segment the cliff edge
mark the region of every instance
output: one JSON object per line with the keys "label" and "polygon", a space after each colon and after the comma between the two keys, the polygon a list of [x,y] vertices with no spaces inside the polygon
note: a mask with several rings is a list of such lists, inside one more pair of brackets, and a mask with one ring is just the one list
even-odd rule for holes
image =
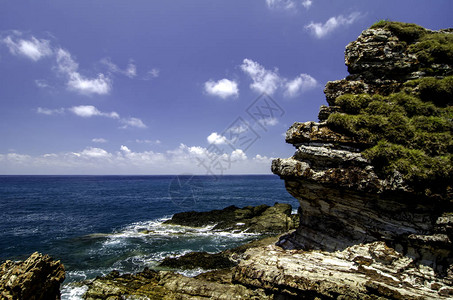
{"label": "cliff edge", "polygon": [[[319,122],[294,123],[286,133],[286,142],[295,146],[297,150],[291,158],[273,160],[272,171],[283,179],[289,193],[299,200],[300,226],[295,232],[282,238],[279,245],[287,249],[294,249],[348,252],[355,247],[374,248],[368,245],[381,245],[389,254],[381,258],[371,256],[370,266],[376,260],[390,258],[393,252],[412,261],[417,268],[428,267],[433,277],[441,278],[444,284],[451,287],[453,280],[453,201],[452,196],[453,166],[453,29],[432,31],[413,24],[381,21],[361,33],[358,39],[347,45],[345,52],[345,62],[350,74],[347,78],[327,83],[324,91],[329,105],[320,107]],[[420,274],[421,286],[428,286],[427,276]],[[405,272],[401,269],[400,278]]]}

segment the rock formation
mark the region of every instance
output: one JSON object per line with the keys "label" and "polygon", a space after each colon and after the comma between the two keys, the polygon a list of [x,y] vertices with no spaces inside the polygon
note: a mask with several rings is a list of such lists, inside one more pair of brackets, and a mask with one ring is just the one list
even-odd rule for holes
{"label": "rock formation", "polygon": [[239,208],[232,206],[220,210],[216,210],[205,212],[197,212],[193,211],[178,213],[165,223],[170,224],[195,227],[213,226],[212,231],[223,231],[242,232],[268,234],[277,234],[286,232],[297,227],[298,223],[298,216],[295,214],[291,215],[292,209],[291,205],[282,203],[275,203],[275,206],[261,205],[255,207],[249,206],[243,208]]}
{"label": "rock formation", "polygon": [[21,299],[37,300],[60,299],[60,284],[65,280],[65,273],[64,266],[58,261],[53,261],[48,255],[44,255],[34,252],[27,260],[19,262],[6,261],[0,268],[0,299],[8,299],[23,300]]}
{"label": "rock formation", "polygon": [[[391,277],[385,278],[365,276],[376,288],[358,284],[365,292],[380,291],[378,295],[397,298],[434,297],[442,294],[451,296],[453,279],[453,242],[452,158],[451,135],[453,127],[451,116],[453,61],[453,33],[449,30],[434,32],[415,25],[392,22],[380,22],[360,35],[358,39],[346,46],[345,61],[350,75],[345,79],[327,83],[325,90],[328,106],[320,107],[319,122],[294,123],[286,134],[286,140],[298,149],[292,158],[273,160],[272,171],[283,179],[289,193],[300,201],[300,226],[295,232],[282,238],[279,244],[288,249],[320,250],[332,252],[316,252],[314,257],[301,256],[298,268],[304,269],[311,258],[326,260],[328,256],[332,258],[342,256],[343,262],[332,262],[332,266],[319,269],[317,274],[334,273],[339,283],[324,283],[333,290],[330,296],[348,291],[355,293],[349,284],[342,287],[345,275],[335,274],[335,265],[358,271],[370,271],[377,260],[382,266],[371,272]],[[434,120],[445,123],[445,128],[438,131],[424,132],[426,125],[420,121]],[[405,286],[404,279],[412,276],[416,283],[414,294],[400,294],[399,289]],[[430,153],[426,146],[434,135],[447,137],[430,146],[441,150]],[[418,157],[427,161],[443,161],[437,174],[436,163],[418,166]],[[302,286],[316,282],[315,276],[304,275]],[[368,249],[368,259],[354,260],[357,255],[361,257],[359,248]],[[429,106],[436,114],[430,115],[421,109]],[[390,272],[382,271],[387,265],[397,269]],[[410,264],[399,267],[400,259]],[[397,279],[389,287],[385,281]],[[382,249],[377,252],[373,250],[377,244]],[[408,152],[416,158],[405,158]],[[432,94],[425,98],[428,89]],[[422,290],[431,289],[427,294]],[[422,135],[427,140],[419,140]],[[392,152],[395,148],[402,151]],[[320,284],[319,292],[324,289]],[[438,289],[442,285],[443,293]]]}
{"label": "rock formation", "polygon": [[[213,267],[224,268],[190,278],[168,271],[145,271],[135,275],[121,275],[117,273],[88,282],[87,299],[116,299],[128,295],[152,299],[412,299],[453,299],[453,137],[453,30],[432,31],[413,24],[382,21],[372,26],[346,47],[345,58],[350,75],[345,79],[327,83],[325,90],[328,106],[321,106],[318,122],[295,123],[286,133],[286,140],[298,149],[292,158],[273,160],[272,171],[283,179],[289,193],[299,200],[300,225],[294,232],[272,239],[215,254],[196,253],[164,261],[163,265],[180,268]],[[239,209],[232,207],[211,214],[190,212],[176,215],[169,223],[193,226],[216,225],[216,229],[280,232],[296,224],[283,204],[276,206]]]}

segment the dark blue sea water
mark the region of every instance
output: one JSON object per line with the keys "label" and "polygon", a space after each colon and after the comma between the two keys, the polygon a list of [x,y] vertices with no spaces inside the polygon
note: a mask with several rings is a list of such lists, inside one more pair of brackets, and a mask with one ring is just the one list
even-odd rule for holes
{"label": "dark blue sea water", "polygon": [[272,205],[276,202],[290,203],[295,210],[298,206],[297,201],[286,192],[283,181],[273,175],[248,175],[214,177],[204,176],[0,176],[0,262],[9,259],[24,259],[35,251],[46,253],[63,262],[67,271],[67,277],[63,290],[63,299],[78,299],[84,288],[73,286],[74,282],[105,274],[115,269],[124,272],[134,272],[142,270],[146,266],[153,268],[165,257],[180,255],[192,251],[202,251],[215,252],[236,246],[258,236],[244,232],[231,233],[219,232],[214,234],[207,228],[197,229],[161,224],[175,213],[190,210],[205,211],[224,208],[231,205],[240,207],[263,204]]}

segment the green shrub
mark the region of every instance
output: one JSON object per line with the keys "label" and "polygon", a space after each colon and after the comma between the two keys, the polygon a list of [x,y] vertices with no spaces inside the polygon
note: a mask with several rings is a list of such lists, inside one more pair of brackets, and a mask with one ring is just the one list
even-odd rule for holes
{"label": "green shrub", "polygon": [[440,63],[453,64],[453,35],[446,33],[438,33],[432,33],[421,36],[415,44],[409,46],[408,51],[416,55],[419,61],[425,64]]}
{"label": "green shrub", "polygon": [[381,20],[369,27],[373,29],[381,28],[386,29],[390,31],[396,35],[400,40],[408,43],[412,43],[416,41],[426,34],[427,30],[420,26],[415,24]]}
{"label": "green shrub", "polygon": [[449,99],[453,99],[453,76],[442,79],[432,78],[424,78],[412,81],[405,84],[403,91],[386,96],[370,95],[365,94],[355,95],[349,94],[338,97],[335,102],[343,112],[331,114],[327,120],[328,126],[334,130],[356,138],[365,144],[372,145],[364,151],[364,156],[370,159],[378,173],[384,176],[390,175],[397,171],[413,186],[422,190],[442,191],[453,182],[452,174],[453,132],[453,107],[448,105]]}

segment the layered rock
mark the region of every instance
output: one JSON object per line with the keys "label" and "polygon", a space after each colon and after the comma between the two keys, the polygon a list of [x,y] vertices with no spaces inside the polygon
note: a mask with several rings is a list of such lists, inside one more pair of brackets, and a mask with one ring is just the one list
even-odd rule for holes
{"label": "layered rock", "polygon": [[264,288],[270,293],[286,297],[285,299],[450,299],[453,295],[452,281],[444,278],[439,278],[431,268],[416,263],[416,261],[387,246],[384,242],[374,242],[366,244],[358,244],[337,252],[317,251],[285,250],[274,245],[249,249],[234,272],[233,280],[247,286],[257,288]]}
{"label": "layered rock", "polygon": [[[319,122],[294,123],[286,133],[286,141],[298,149],[292,158],[277,159],[272,162],[272,171],[285,180],[286,190],[300,201],[300,226],[295,232],[282,238],[279,245],[287,249],[321,250],[329,252],[302,253],[297,260],[286,252],[276,251],[274,256],[282,255],[282,261],[274,262],[266,276],[272,277],[285,260],[290,260],[296,269],[287,274],[300,274],[299,283],[285,287],[298,294],[300,290],[306,290],[326,296],[346,295],[366,299],[365,295],[379,290],[381,296],[401,299],[422,297],[435,298],[441,294],[450,296],[453,277],[453,237],[452,233],[453,209],[451,194],[446,194],[441,197],[415,192],[416,188],[408,182],[396,171],[390,176],[383,176],[363,154],[364,150],[370,148],[374,143],[369,139],[337,130],[327,122],[331,114],[345,113],[341,107],[336,105],[341,95],[370,94],[388,95],[403,90],[407,80],[421,78],[426,75],[435,75],[441,78],[452,73],[452,65],[447,63],[430,64],[417,56],[417,44],[411,46],[417,37],[404,35],[390,26],[404,26],[406,33],[435,33],[413,25],[390,23],[390,25],[366,30],[357,39],[346,47],[345,60],[350,75],[345,79],[327,83],[325,90],[326,98],[330,106],[320,107]],[[245,283],[263,263],[259,257],[264,257],[262,252],[249,262],[243,261],[238,278]],[[360,263],[356,258],[357,252],[368,251],[369,256]],[[375,270],[369,266],[383,264]],[[349,281],[348,276],[358,277]],[[437,289],[444,285],[442,292]],[[405,267],[399,264],[404,261]]]}
{"label": "layered rock", "polygon": [[54,261],[47,255],[43,255],[36,252],[24,261],[15,262],[11,261],[7,261],[0,266],[0,299],[24,299],[35,300],[60,299],[60,284],[65,280],[65,273],[64,266],[58,261]]}

